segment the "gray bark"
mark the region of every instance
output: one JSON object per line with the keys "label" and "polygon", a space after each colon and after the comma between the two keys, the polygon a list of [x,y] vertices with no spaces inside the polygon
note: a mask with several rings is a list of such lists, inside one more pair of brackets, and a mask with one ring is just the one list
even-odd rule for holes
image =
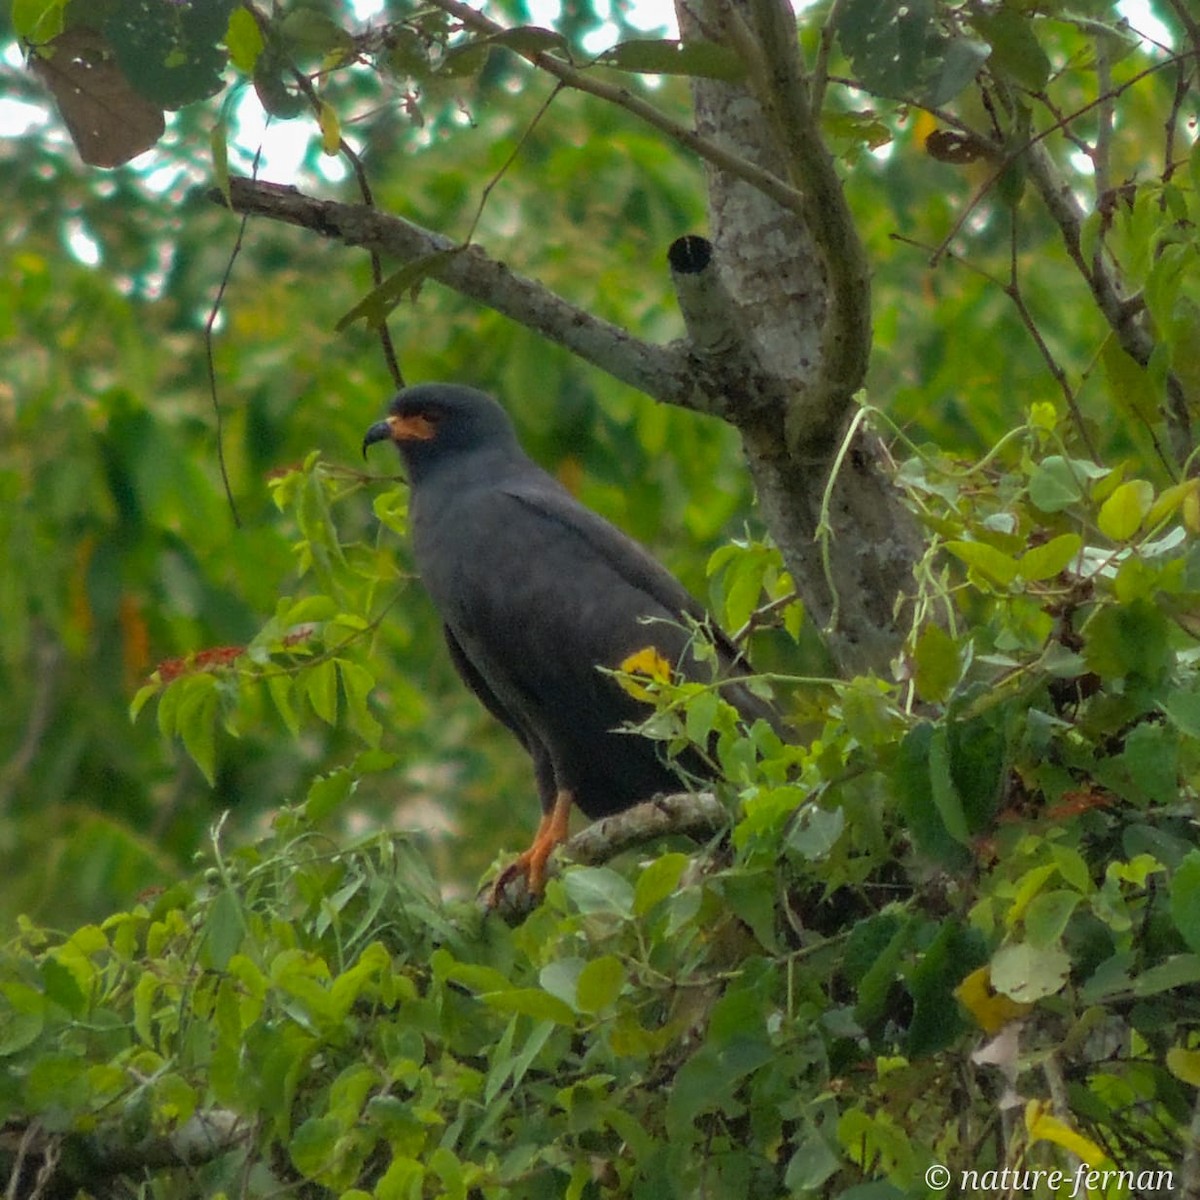
{"label": "gray bark", "polygon": [[[697,79],[693,85],[697,130],[706,141],[730,148],[770,174],[790,181],[807,196],[801,212],[784,208],[758,188],[707,160],[711,233],[721,292],[732,296],[762,372],[775,387],[756,386],[756,396],[729,396],[718,408],[740,429],[765,522],[778,544],[810,616],[823,628],[832,656],[844,672],[883,670],[902,645],[906,626],[897,599],[912,588],[912,568],[922,551],[919,530],[889,480],[881,448],[870,433],[858,431],[846,453],[839,453],[854,410],[854,395],[865,373],[870,340],[869,273],[831,158],[821,142],[800,60],[794,17],[785,0],[676,0],[682,36],[724,42],[737,50],[748,68],[744,84]],[[826,487],[838,462],[837,478],[827,499]],[[775,403],[757,403],[762,394],[775,396]],[[826,528],[824,553],[817,534]]]}

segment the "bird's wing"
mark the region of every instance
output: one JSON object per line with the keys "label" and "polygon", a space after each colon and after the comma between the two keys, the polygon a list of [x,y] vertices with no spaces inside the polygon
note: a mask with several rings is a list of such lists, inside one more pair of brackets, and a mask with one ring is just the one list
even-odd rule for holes
{"label": "bird's wing", "polygon": [[628,584],[640,591],[682,624],[686,618],[699,623],[717,647],[726,667],[749,672],[749,665],[730,639],[686,588],[640,545],[596,513],[580,504],[550,477],[545,479],[524,480],[505,486],[503,492],[546,519],[561,523],[597,559],[601,560]]}
{"label": "bird's wing", "polygon": [[468,656],[449,625],[443,625],[443,632],[452,663],[462,680],[488,711],[514,734],[524,747],[528,750],[528,733],[500,700]]}
{"label": "bird's wing", "polygon": [[[717,649],[720,675],[730,682],[722,690],[723,697],[734,705],[748,723],[762,717],[785,741],[792,735],[775,707],[735,679],[755,672],[746,658],[694,597],[641,546],[597,514],[578,503],[550,477],[516,481],[501,490],[543,520],[561,525],[563,537],[571,537],[584,553],[575,555],[582,568],[589,559],[616,573],[628,585],[644,595],[665,612],[664,619],[684,626],[686,619],[697,622]],[[676,653],[686,642],[688,633],[663,630],[653,634],[648,627],[646,641],[665,646],[675,643]]]}

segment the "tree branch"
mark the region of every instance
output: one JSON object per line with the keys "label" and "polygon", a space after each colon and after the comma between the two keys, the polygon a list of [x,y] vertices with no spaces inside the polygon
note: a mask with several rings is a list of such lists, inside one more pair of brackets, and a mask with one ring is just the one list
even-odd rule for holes
{"label": "tree branch", "polygon": [[243,1146],[253,1133],[253,1125],[240,1115],[222,1108],[196,1111],[182,1126],[168,1133],[128,1140],[125,1127],[115,1123],[89,1135],[48,1133],[36,1121],[22,1128],[16,1124],[4,1127],[0,1140],[0,1154],[12,1156],[6,1196],[73,1196],[82,1185],[93,1191],[122,1177],[141,1177],[147,1172],[210,1163]]}
{"label": "tree branch", "polygon": [[[427,275],[553,341],[624,382],[661,401],[707,411],[711,407],[696,391],[696,382],[685,342],[660,347],[640,340],[623,329],[598,318],[488,256],[479,246],[459,244],[396,216],[362,205],[312,198],[291,187],[237,178],[231,180],[232,207],[238,213],[255,215],[309,229],[331,239],[387,254],[406,264],[432,259]],[[211,194],[216,203],[225,203],[219,192]]]}
{"label": "tree branch", "polygon": [[[1117,275],[1105,261],[1102,247],[1098,247],[1090,262],[1083,255],[1082,236],[1085,215],[1069,183],[1064,179],[1042,141],[1035,138],[1026,149],[1030,178],[1058,226],[1068,254],[1087,283],[1099,309],[1126,353],[1143,367],[1148,364],[1156,341],[1139,316],[1144,309],[1123,295]],[[1175,373],[1168,373],[1166,384],[1168,405],[1165,416],[1173,454],[1177,463],[1183,464],[1191,450],[1190,418],[1181,383]]]}
{"label": "tree branch", "polygon": [[814,383],[794,404],[787,417],[788,445],[805,445],[829,440],[844,421],[852,396],[865,379],[872,339],[869,263],[842,186],[811,105],[791,9],[776,0],[753,0],[752,10],[758,29],[754,44],[760,50],[765,71],[761,77],[752,71],[752,82],[758,85],[760,102],[773,123],[794,179],[803,183],[804,208],[801,214],[820,252],[825,270],[828,298],[822,330],[820,365]]}
{"label": "tree branch", "polygon": [[[532,64],[557,78],[566,86],[595,96],[624,109],[723,171],[748,183],[771,197],[783,207],[801,215],[804,202],[802,193],[774,174],[667,116],[654,106],[624,88],[596,79],[548,51],[509,47]],[[434,6],[455,17],[466,27],[487,36],[495,36],[505,32],[505,28],[459,0],[431,0]]]}
{"label": "tree branch", "polygon": [[734,423],[745,420],[752,406],[765,403],[783,405],[788,397],[777,381],[766,372],[755,353],[742,314],[721,277],[714,256],[713,244],[706,238],[688,234],[672,243],[668,251],[672,282],[689,337],[690,349],[705,395],[722,405],[717,414]]}
{"label": "tree branch", "polygon": [[[548,864],[548,876],[553,877],[560,872],[563,861],[586,866],[600,865],[626,851],[669,836],[687,837],[699,842],[711,839],[730,827],[729,810],[711,793],[683,793],[660,796],[609,817],[594,822],[564,843]],[[539,901],[529,893],[523,876],[517,876],[506,888],[496,906],[497,913],[507,921],[519,920],[529,913]]]}

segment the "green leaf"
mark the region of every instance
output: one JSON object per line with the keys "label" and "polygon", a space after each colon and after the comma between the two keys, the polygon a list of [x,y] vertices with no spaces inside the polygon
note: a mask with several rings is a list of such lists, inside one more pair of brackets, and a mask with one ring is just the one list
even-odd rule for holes
{"label": "green leaf", "polygon": [[1158,683],[1165,677],[1172,659],[1169,621],[1159,608],[1147,600],[1139,598],[1125,605],[1104,607],[1097,610],[1085,624],[1082,631],[1085,642],[1083,653],[1089,668],[1106,680],[1127,677],[1136,677],[1150,683]]}
{"label": "green leaf", "polygon": [[875,0],[847,0],[841,5],[837,27],[837,36],[845,53],[852,60],[856,73],[868,89],[894,96],[905,94],[920,85],[927,71],[927,51],[936,51],[938,43],[933,23],[934,12],[931,0],[921,0],[903,5],[882,4]]}
{"label": "green leaf", "polygon": [[548,963],[539,971],[538,982],[543,989],[578,1012],[577,996],[578,980],[586,962],[584,958],[574,955],[557,958]]}
{"label": "green leaf", "polygon": [[438,948],[430,956],[430,966],[436,979],[453,981],[461,984],[474,992],[492,992],[505,990],[510,984],[508,976],[492,967],[482,964],[470,964],[456,961],[446,949]]}
{"label": "green leaf", "polygon": [[1107,499],[1101,507],[1097,517],[1098,526],[1106,536],[1115,541],[1126,541],[1135,534],[1153,505],[1155,496],[1152,484],[1142,480],[1131,480],[1120,485]]}
{"label": "green leaf", "polygon": [[383,731],[382,725],[369,709],[369,698],[375,686],[375,677],[365,666],[339,657],[336,661],[346,699],[347,719],[350,726],[369,746],[375,747],[379,744]]}
{"label": "green leaf", "polygon": [[288,1146],[292,1163],[302,1176],[312,1179],[318,1178],[330,1162],[342,1132],[341,1122],[332,1117],[308,1117],[293,1134]]}
{"label": "green leaf", "polygon": [[929,746],[929,765],[932,800],[947,832],[958,842],[966,844],[970,841],[970,832],[963,806],[962,798],[955,784],[950,767],[950,747],[949,734],[944,723],[934,727]]}
{"label": "green leaf", "polygon": [[252,73],[265,44],[258,23],[248,9],[239,5],[230,15],[225,40],[233,65],[247,74]]}
{"label": "green leaf", "polygon": [[606,867],[577,867],[565,872],[562,882],[568,896],[582,914],[609,913],[625,918],[631,917],[633,912],[633,889],[626,879],[615,871]]}
{"label": "green leaf", "polygon": [[1148,969],[1133,979],[1133,995],[1144,997],[1179,988],[1193,988],[1200,980],[1200,953],[1174,955]]}
{"label": "green leaf", "polygon": [[1077,463],[1059,456],[1049,456],[1041,463],[1036,465],[1031,473],[1028,486],[1030,499],[1038,509],[1046,513],[1058,513],[1083,499],[1083,491]]}
{"label": "green leaf", "polygon": [[660,902],[675,892],[690,861],[688,856],[680,852],[669,852],[650,863],[642,870],[635,887],[632,910],[635,916],[645,916]]}
{"label": "green leaf", "polygon": [[[419,1200],[424,1194],[425,1167],[418,1160],[400,1155],[393,1154],[389,1165],[370,1195],[376,1200]],[[348,1199],[344,1195],[342,1200]]]}
{"label": "green leaf", "polygon": [[356,781],[352,773],[344,768],[336,770],[325,776],[318,776],[309,787],[305,801],[305,814],[312,822],[319,822],[325,819],[338,809],[354,791]]}
{"label": "green leaf", "polygon": [[298,5],[286,11],[276,27],[283,48],[288,52],[326,58],[349,50],[353,44],[350,34],[335,21],[315,7]]}
{"label": "green leaf", "polygon": [[102,28],[112,44],[117,62],[139,94],[163,108],[174,109],[215,94],[224,86],[221,75],[227,56],[219,44],[226,32],[236,0],[211,0],[203,5],[143,4],[135,10],[119,5],[107,12]]}
{"label": "green leaf", "polygon": [[1148,370],[1131,357],[1121,345],[1115,332],[1107,338],[1102,346],[1100,355],[1109,393],[1119,413],[1126,414],[1148,427],[1156,424],[1159,418],[1158,405],[1158,388]]}
{"label": "green leaf", "polygon": [[695,76],[735,82],[745,77],[745,66],[735,52],[725,46],[711,42],[639,39],[620,43],[601,55],[597,61],[602,65],[630,72]]}
{"label": "green leaf", "polygon": [[976,29],[993,48],[992,64],[1008,73],[1018,84],[1032,91],[1041,91],[1049,80],[1051,69],[1050,60],[1038,41],[1030,16],[1008,7],[1000,7],[992,10],[974,9],[970,20]]}
{"label": "green leaf", "polygon": [[961,666],[958,647],[953,638],[938,625],[930,624],[923,629],[918,637],[914,653],[914,678],[918,694],[922,700],[931,703],[943,702],[957,682],[961,673]]}
{"label": "green leaf", "polygon": [[734,868],[721,874],[712,885],[724,898],[730,910],[748,926],[763,947],[772,951],[777,949],[776,923],[778,914],[777,909],[776,881],[772,873],[762,870]]}
{"label": "green leaf", "polygon": [[962,36],[951,38],[945,46],[940,66],[925,95],[926,102],[932,107],[939,107],[947,103],[971,85],[979,71],[991,53],[991,48],[985,43]]}
{"label": "green leaf", "polygon": [[1170,887],[1170,908],[1172,919],[1188,947],[1196,953],[1200,953],[1200,850],[1194,850],[1185,857],[1172,875]]}
{"label": "green leaf", "polygon": [[528,1016],[539,1021],[545,1020],[569,1027],[574,1026],[576,1019],[574,1011],[561,999],[540,988],[508,988],[501,991],[483,993],[478,997],[482,1003],[497,1011]]}
{"label": "green leaf", "polygon": [[784,1185],[790,1195],[810,1193],[820,1188],[825,1181],[842,1166],[841,1158],[823,1135],[817,1132],[811,1132],[801,1139],[789,1162],[784,1177]]}
{"label": "green leaf", "polygon": [[23,42],[33,45],[42,45],[62,33],[64,25],[64,12],[69,0],[12,0],[11,17],[14,32]]}
{"label": "green leaf", "polygon": [[984,542],[948,541],[944,545],[948,551],[989,580],[1002,586],[1007,586],[1013,582],[1019,573],[1017,559]]}
{"label": "green leaf", "polygon": [[135,722],[138,716],[150,698],[159,694],[162,690],[162,685],[157,682],[150,682],[139,688],[129,706],[129,716],[131,722]]}
{"label": "green leaf", "polygon": [[160,982],[154,973],[148,971],[140,976],[134,990],[133,1001],[133,1026],[140,1040],[147,1045],[153,1045],[154,1041],[151,1021],[154,1002],[157,997],[160,986]]}
{"label": "green leaf", "polygon": [[689,698],[685,710],[685,733],[688,740],[697,745],[704,746],[714,729],[720,708],[721,700],[715,689],[707,689],[699,692]]}
{"label": "green leaf", "polygon": [[800,808],[794,820],[789,823],[786,841],[787,847],[809,862],[816,862],[825,858],[839,841],[846,826],[845,811],[841,806],[826,808],[816,803],[807,803]]}
{"label": "green leaf", "polygon": [[1082,899],[1080,893],[1074,890],[1060,889],[1039,892],[1029,903],[1024,912],[1024,927],[1029,943],[1040,950],[1057,944],[1072,914]]}
{"label": "green leaf", "polygon": [[1027,581],[1032,582],[1055,578],[1077,558],[1082,547],[1082,538],[1074,532],[1060,535],[1041,545],[1032,548],[1024,553],[1019,561],[1019,574]]}
{"label": "green leaf", "polygon": [[882,933],[890,931],[891,935],[879,948],[857,984],[857,998],[854,1010],[855,1019],[865,1027],[874,1024],[884,1016],[892,1002],[892,990],[898,976],[900,965],[911,943],[913,928],[912,921],[898,921],[892,922],[871,922]]}
{"label": "green leaf", "polygon": [[54,957],[49,957],[41,963],[40,972],[43,987],[46,997],[74,1016],[82,1015],[86,1007],[87,1000],[74,971]]}
{"label": "green leaf", "polygon": [[180,679],[180,698],[175,719],[176,731],[182,738],[185,748],[200,769],[211,786],[215,783],[216,727],[219,705],[216,679],[212,674],[202,672]]}
{"label": "green leaf", "polygon": [[562,34],[554,30],[538,26],[525,25],[510,28],[490,36],[486,39],[490,44],[505,47],[524,55],[556,50],[566,52],[568,48],[567,40]]}
{"label": "green leaf", "polygon": [[912,728],[901,743],[892,772],[892,781],[900,803],[901,814],[920,851],[950,869],[959,870],[970,864],[970,855],[961,842],[951,836],[934,801],[930,760],[935,727],[931,724],[924,722]]}
{"label": "green leaf", "polygon": [[1162,703],[1162,708],[1171,722],[1188,738],[1200,738],[1200,690],[1178,688],[1171,691]]}
{"label": "green leaf", "polygon": [[576,993],[576,1005],[579,1011],[586,1013],[598,1013],[610,1007],[618,999],[626,978],[625,967],[619,959],[612,955],[605,955],[586,963],[578,977]]}
{"label": "green leaf", "polygon": [[1020,1003],[1030,1003],[1060,991],[1067,981],[1071,966],[1070,956],[1058,946],[1037,947],[1027,942],[1003,945],[991,958],[990,975],[993,988]]}
{"label": "green leaf", "polygon": [[245,932],[245,919],[238,896],[231,890],[223,889],[213,898],[203,928],[204,961],[214,970],[223,971],[235,953],[240,948]]}
{"label": "green leaf", "polygon": [[303,679],[305,691],[317,716],[330,725],[336,724],[338,691],[337,684],[337,668],[334,660],[326,659],[317,662],[303,672]]}
{"label": "green leaf", "polygon": [[388,277],[358,302],[335,323],[335,331],[342,332],[357,320],[363,319],[370,328],[379,328],[407,292],[415,293],[424,280],[437,272],[466,248],[460,245],[436,251],[411,261]]}
{"label": "green leaf", "polygon": [[293,701],[296,688],[296,680],[292,674],[279,671],[268,671],[265,677],[268,691],[289,733],[294,737],[298,737],[300,732],[300,717]]}
{"label": "green leaf", "polygon": [[[228,126],[223,114],[214,124],[210,138],[210,148],[212,159],[214,180],[227,206],[232,209],[232,200],[228,158]],[[245,11],[238,8],[238,12]]]}
{"label": "green leaf", "polygon": [[908,1030],[905,1053],[917,1059],[935,1053],[950,1044],[966,1026],[954,990],[971,967],[981,964],[984,958],[981,942],[977,935],[965,930],[954,920],[945,921],[908,976],[908,985],[915,1004]]}

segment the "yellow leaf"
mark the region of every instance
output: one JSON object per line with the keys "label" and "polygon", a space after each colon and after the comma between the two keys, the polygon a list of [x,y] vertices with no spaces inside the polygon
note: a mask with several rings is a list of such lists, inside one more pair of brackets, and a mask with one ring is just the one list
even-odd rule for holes
{"label": "yellow leaf", "polygon": [[1029,423],[1031,427],[1040,432],[1047,433],[1052,433],[1057,426],[1058,416],[1054,405],[1049,402],[1038,402],[1031,405],[1029,412]]}
{"label": "yellow leaf", "polygon": [[[639,675],[657,683],[670,683],[672,676],[671,664],[652,646],[646,646],[627,656],[620,664],[618,669],[628,675]],[[653,702],[653,695],[651,690],[628,678],[622,678],[617,681],[627,693],[636,699],[645,702]]]}
{"label": "yellow leaf", "polygon": [[1185,526],[1193,533],[1200,532],[1200,497],[1195,490],[1191,490],[1184,498],[1182,504],[1182,514]]}
{"label": "yellow leaf", "polygon": [[1166,1066],[1171,1073],[1184,1082],[1196,1087],[1200,1087],[1200,1049],[1186,1049],[1177,1045],[1168,1050],[1166,1057]]}
{"label": "yellow leaf", "polygon": [[1158,497],[1146,517],[1147,527],[1154,527],[1181,508],[1190,498],[1194,501],[1200,481],[1193,478],[1167,488]]}
{"label": "yellow leaf", "polygon": [[1033,1005],[1017,1002],[991,988],[989,966],[983,966],[966,976],[955,990],[955,995],[982,1029],[989,1034],[997,1033],[1003,1026],[1027,1013]]}
{"label": "yellow leaf", "polygon": [[319,109],[319,121],[322,137],[322,150],[327,155],[335,155],[339,152],[341,139],[340,132],[340,122],[336,112],[327,101],[322,100]]}
{"label": "yellow leaf", "polygon": [[1025,1113],[1026,1128],[1032,1141],[1048,1141],[1060,1146],[1084,1161],[1090,1167],[1095,1167],[1106,1160],[1107,1154],[1092,1141],[1075,1131],[1071,1127],[1048,1111],[1046,1104],[1039,1100],[1030,1100],[1026,1106]]}
{"label": "yellow leaf", "polygon": [[1154,502],[1154,491],[1151,484],[1142,480],[1131,480],[1118,487],[1108,498],[1101,507],[1097,518],[1099,527],[1104,534],[1115,541],[1126,541],[1136,533],[1144,518],[1149,512]]}
{"label": "yellow leaf", "polygon": [[670,663],[652,646],[646,646],[625,658],[620,665],[621,670],[630,674],[641,674],[661,683],[670,683],[672,673]]}

